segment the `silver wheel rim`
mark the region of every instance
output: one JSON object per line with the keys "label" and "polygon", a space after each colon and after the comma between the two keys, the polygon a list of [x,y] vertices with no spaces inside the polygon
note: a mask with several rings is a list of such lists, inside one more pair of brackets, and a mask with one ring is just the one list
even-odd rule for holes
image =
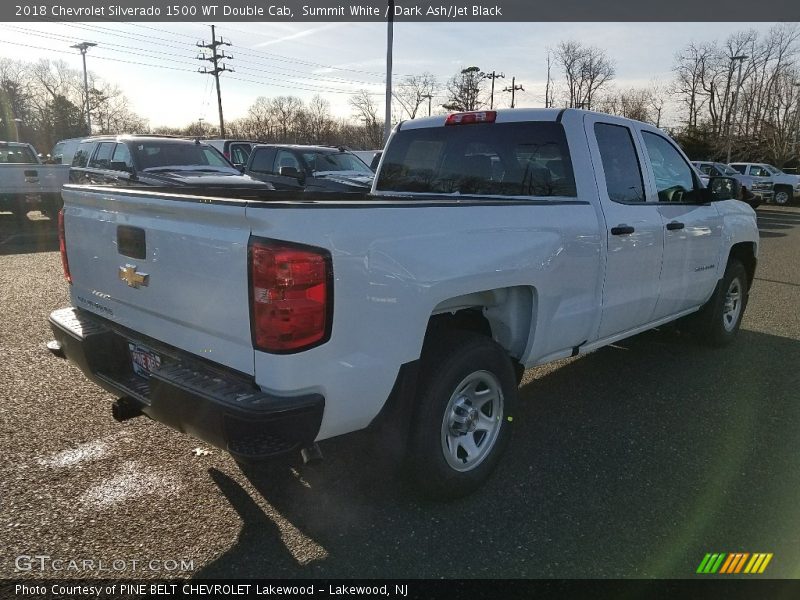
{"label": "silver wheel rim", "polygon": [[455,389],[446,407],[441,428],[441,443],[444,456],[449,466],[456,471],[463,472],[470,471],[482,463],[491,452],[497,440],[502,424],[504,406],[502,388],[496,376],[488,371],[476,371],[464,378]]}
{"label": "silver wheel rim", "polygon": [[775,198],[776,203],[780,205],[786,204],[788,200],[788,193],[784,191],[781,191],[776,193]]}
{"label": "silver wheel rim", "polygon": [[734,330],[741,314],[742,287],[739,278],[734,278],[731,282],[725,297],[723,309],[723,325],[726,331],[730,332]]}

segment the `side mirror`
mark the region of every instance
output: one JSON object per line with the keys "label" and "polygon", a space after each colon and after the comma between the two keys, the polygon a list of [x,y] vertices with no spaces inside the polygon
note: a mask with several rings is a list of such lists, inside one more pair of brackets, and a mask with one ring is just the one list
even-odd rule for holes
{"label": "side mirror", "polygon": [[297,168],[290,166],[283,166],[279,168],[279,175],[282,176],[291,177],[296,179],[300,179],[300,173]]}
{"label": "side mirror", "polygon": [[304,186],[306,182],[306,177],[305,173],[298,170],[297,168],[289,166],[284,166],[279,168],[279,175],[294,178],[298,180],[299,185]]}
{"label": "side mirror", "polygon": [[119,161],[110,161],[109,167],[111,170],[118,171],[130,172],[130,168],[125,162]]}
{"label": "side mirror", "polygon": [[246,170],[246,165],[242,164],[237,164],[239,165],[234,165],[239,171],[240,173],[244,174]]}
{"label": "side mirror", "polygon": [[706,188],[707,201],[719,201],[733,199],[739,199],[741,196],[741,185],[737,180],[731,177],[710,177],[709,182]]}

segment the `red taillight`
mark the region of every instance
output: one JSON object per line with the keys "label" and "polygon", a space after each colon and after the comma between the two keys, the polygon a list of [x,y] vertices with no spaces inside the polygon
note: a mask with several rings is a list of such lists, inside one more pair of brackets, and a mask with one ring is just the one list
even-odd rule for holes
{"label": "red taillight", "polygon": [[280,353],[296,352],[326,341],[330,333],[332,297],[331,280],[331,261],[329,253],[322,249],[254,239],[250,242],[249,255],[253,342],[256,348],[267,352]]}
{"label": "red taillight", "polygon": [[64,217],[64,209],[62,208],[58,214],[58,224],[59,246],[61,256],[64,275],[67,281],[72,285],[72,280],[70,272],[66,248]]}
{"label": "red taillight", "polygon": [[493,123],[496,121],[497,113],[496,111],[476,111],[474,112],[453,113],[447,116],[445,124],[446,126],[456,125],[482,123]]}
{"label": "red taillight", "polygon": [[230,160],[231,156],[230,152],[229,151],[225,151],[223,154],[226,159]]}

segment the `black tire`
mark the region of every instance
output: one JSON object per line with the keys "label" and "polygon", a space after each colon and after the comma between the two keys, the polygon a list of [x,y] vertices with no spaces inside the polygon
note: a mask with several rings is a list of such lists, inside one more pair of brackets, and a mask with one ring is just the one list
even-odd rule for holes
{"label": "black tire", "polygon": [[774,190],[773,200],[776,204],[781,205],[787,205],[791,203],[792,197],[793,192],[791,187],[785,186],[777,186]]}
{"label": "black tire", "polygon": [[[505,350],[489,338],[476,333],[461,331],[442,331],[424,348],[409,441],[408,470],[415,486],[426,497],[438,499],[453,499],[470,493],[483,484],[493,471],[510,440],[513,417],[517,401],[517,378],[512,362]],[[446,416],[452,427],[465,429],[464,433],[456,432],[445,424]],[[483,408],[478,408],[481,395],[484,401]],[[461,388],[466,388],[463,394],[457,394]],[[461,469],[454,467],[452,463],[458,463]],[[472,448],[471,459],[467,447]],[[500,400],[486,400],[495,397]]]}
{"label": "black tire", "polygon": [[[736,337],[747,305],[749,285],[746,269],[738,259],[730,258],[723,276],[718,283],[713,295],[706,305],[691,320],[693,328],[705,344],[714,347],[720,347],[730,344]],[[726,306],[729,292],[738,293],[738,310],[734,310],[730,305]]]}

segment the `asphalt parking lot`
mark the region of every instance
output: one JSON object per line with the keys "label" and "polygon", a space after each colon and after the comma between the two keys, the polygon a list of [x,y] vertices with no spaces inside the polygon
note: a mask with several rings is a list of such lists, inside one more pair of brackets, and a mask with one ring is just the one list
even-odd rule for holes
{"label": "asphalt parking lot", "polygon": [[[47,314],[69,303],[53,230],[47,221],[31,222],[21,234],[9,214],[0,214],[0,453],[2,551],[0,576],[255,577],[531,578],[542,577],[692,577],[706,552],[774,552],[766,576],[800,578],[800,208],[765,207],[758,210],[762,242],[759,267],[739,340],[727,350],[709,350],[674,329],[648,333],[591,354],[526,372],[515,438],[491,483],[473,496],[446,505],[419,501],[372,451],[375,439],[360,434],[323,443],[324,463],[305,467],[296,459],[262,469],[242,469],[225,454],[143,418],[119,424],[110,417],[110,396],[86,381],[76,368],[47,354]],[[125,569],[108,572],[35,570],[19,573],[17,556],[44,555],[63,560],[125,561]],[[172,566],[192,561],[185,571]]]}

